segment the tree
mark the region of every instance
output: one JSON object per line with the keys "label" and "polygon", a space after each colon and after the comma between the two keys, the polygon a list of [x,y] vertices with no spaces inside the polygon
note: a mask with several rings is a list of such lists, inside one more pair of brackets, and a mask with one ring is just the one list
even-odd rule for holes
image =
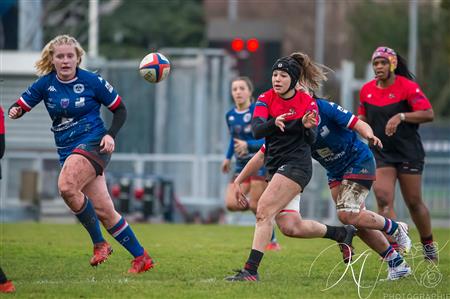
{"label": "tree", "polygon": [[125,1],[110,14],[102,17],[100,24],[100,50],[101,54],[108,58],[141,58],[145,53],[155,51],[162,47],[199,47],[204,45],[204,25],[202,4],[200,0],[188,0],[190,1],[176,0],[163,1],[159,0],[154,0],[150,1]]}
{"label": "tree", "polygon": [[[113,0],[100,0],[99,7],[99,49],[100,55],[110,59],[120,59],[141,58],[146,53],[156,50],[161,47],[200,47],[206,45],[204,38],[204,28],[203,9],[201,0],[137,0],[133,1]],[[48,41],[55,36],[61,34],[69,34],[75,36],[83,46],[87,46],[88,41],[89,11],[89,2],[85,0],[43,0],[44,43]]]}

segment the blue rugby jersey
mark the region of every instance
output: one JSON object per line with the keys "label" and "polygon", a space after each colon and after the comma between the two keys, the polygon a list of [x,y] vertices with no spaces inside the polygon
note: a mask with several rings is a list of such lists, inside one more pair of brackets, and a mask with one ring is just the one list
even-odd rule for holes
{"label": "blue rugby jersey", "polygon": [[[226,156],[227,159],[231,159],[231,157],[235,154],[236,161],[245,163],[253,157],[254,153],[256,153],[264,143],[264,139],[254,139],[252,132],[251,126],[251,122],[253,113],[255,106],[253,102],[249,108],[243,111],[238,111],[235,107],[230,110],[226,113],[226,122],[229,129],[230,135],[230,140]],[[249,153],[245,156],[241,157],[234,153],[234,143],[234,138],[246,141],[248,145],[248,149]]]}
{"label": "blue rugby jersey", "polygon": [[54,134],[55,143],[62,163],[77,145],[91,141],[100,140],[107,132],[103,122],[100,116],[100,107],[103,103],[109,110],[114,111],[119,105],[121,101],[120,97],[114,89],[105,79],[94,73],[78,68],[77,67],[75,79],[67,81],[63,81],[58,78],[55,71],[41,77],[32,84],[22,95],[16,102],[26,111],[29,111],[40,102],[43,101],[52,120],[52,130]]}
{"label": "blue rugby jersey", "polygon": [[340,173],[346,169],[354,160],[363,156],[373,156],[367,145],[357,138],[357,134],[352,129],[358,120],[357,117],[337,104],[321,99],[317,99],[317,104],[319,108],[319,119],[317,139],[315,143],[311,146],[312,157],[316,160],[330,173]]}

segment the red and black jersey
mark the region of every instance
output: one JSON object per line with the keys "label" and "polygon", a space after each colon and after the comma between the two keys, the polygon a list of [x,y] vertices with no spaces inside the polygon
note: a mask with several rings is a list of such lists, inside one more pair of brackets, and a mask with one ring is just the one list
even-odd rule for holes
{"label": "red and black jersey", "polygon": [[429,101],[421,90],[418,84],[400,75],[396,75],[394,84],[386,88],[381,88],[376,85],[376,80],[372,80],[364,85],[360,92],[360,104],[358,110],[358,114],[366,117],[368,122],[373,129],[375,135],[380,138],[383,144],[383,149],[373,148],[372,149],[377,160],[382,160],[388,162],[403,162],[408,161],[423,160],[425,155],[422,143],[418,132],[419,124],[403,122],[400,123],[395,134],[389,137],[385,133],[385,128],[389,119],[396,114],[400,113],[432,109],[431,105]]}
{"label": "red and black jersey", "polygon": [[4,115],[4,111],[2,106],[0,106],[0,135],[6,134],[5,133],[5,126]]}
{"label": "red and black jersey", "polygon": [[[315,131],[305,128],[302,123],[302,118],[307,111],[315,110],[318,116],[318,108],[315,100],[305,93],[301,92],[296,92],[294,96],[289,99],[283,99],[272,89],[271,89],[259,96],[256,105],[253,116],[252,125],[252,130],[255,138],[260,138],[265,137],[266,150],[265,153],[265,164],[269,173],[275,173],[280,166],[289,163],[295,164],[299,167],[309,168],[311,164],[310,138],[314,138]],[[275,125],[275,118],[286,113],[290,113],[285,122],[285,128],[284,133]]]}

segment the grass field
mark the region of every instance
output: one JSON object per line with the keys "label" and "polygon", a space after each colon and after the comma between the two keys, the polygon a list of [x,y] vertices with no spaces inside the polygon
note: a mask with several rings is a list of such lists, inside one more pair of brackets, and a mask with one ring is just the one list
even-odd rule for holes
{"label": "grass field", "polygon": [[[1,247],[0,252],[1,265],[10,278],[15,282],[17,290],[16,294],[2,294],[1,298],[210,298],[382,298],[388,299],[411,298],[441,298],[450,299],[450,240],[450,230],[436,229],[434,235],[441,248],[438,268],[431,267],[429,263],[423,263],[421,252],[413,252],[408,261],[413,267],[414,275],[399,281],[376,281],[386,277],[386,268],[374,254],[364,255],[348,269],[340,263],[341,257],[337,246],[333,246],[316,260],[309,275],[311,265],[320,252],[333,243],[328,240],[321,239],[307,240],[292,239],[279,235],[282,251],[266,253],[260,271],[261,279],[259,283],[232,283],[223,281],[224,276],[233,274],[231,270],[242,267],[248,255],[253,233],[253,227],[144,224],[134,224],[134,229],[143,244],[157,261],[156,267],[148,272],[137,276],[125,274],[132,257],[109,236],[105,234],[115,250],[109,260],[97,268],[90,267],[89,260],[92,248],[87,234],[81,225],[59,225],[28,223],[15,224],[2,224],[0,232]],[[364,252],[368,248],[355,238],[357,254]],[[417,232],[412,231],[413,242],[418,243]],[[337,281],[335,286],[326,290],[328,280],[328,287]],[[355,283],[361,276],[360,287]],[[355,279],[351,276],[353,268]]]}

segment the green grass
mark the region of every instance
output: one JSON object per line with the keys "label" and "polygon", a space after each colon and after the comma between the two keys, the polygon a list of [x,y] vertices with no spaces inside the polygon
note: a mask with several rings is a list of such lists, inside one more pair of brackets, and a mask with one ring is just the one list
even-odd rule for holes
{"label": "green grass", "polygon": [[[358,289],[349,270],[335,287],[325,291],[327,280],[332,270],[340,261],[341,257],[337,247],[332,247],[314,264],[312,274],[308,275],[311,264],[321,251],[333,243],[323,239],[306,240],[292,239],[279,235],[279,240],[283,247],[282,251],[266,253],[260,269],[261,281],[257,283],[232,283],[223,281],[224,276],[233,274],[231,270],[242,266],[248,256],[253,233],[253,227],[137,224],[132,226],[143,244],[157,261],[156,267],[148,272],[137,276],[125,274],[130,264],[131,256],[108,235],[115,251],[108,261],[97,268],[90,267],[89,260],[92,250],[89,238],[81,225],[59,225],[28,223],[2,224],[0,232],[0,264],[16,285],[17,293],[10,295],[2,294],[1,298],[212,298],[358,298]],[[409,258],[409,263],[414,266],[414,276],[393,282],[377,281],[377,275],[385,279],[386,269],[375,254],[370,254],[363,267],[362,258],[352,267],[358,277],[362,267],[362,278],[360,292],[361,298],[450,298],[450,243],[450,230],[436,229],[433,235],[442,248],[438,269],[432,269],[428,263],[422,263],[422,257],[420,252]],[[334,282],[346,269],[341,263],[329,280]],[[354,241],[358,254],[367,249],[358,239]],[[418,242],[417,232],[412,232],[413,241]]]}

